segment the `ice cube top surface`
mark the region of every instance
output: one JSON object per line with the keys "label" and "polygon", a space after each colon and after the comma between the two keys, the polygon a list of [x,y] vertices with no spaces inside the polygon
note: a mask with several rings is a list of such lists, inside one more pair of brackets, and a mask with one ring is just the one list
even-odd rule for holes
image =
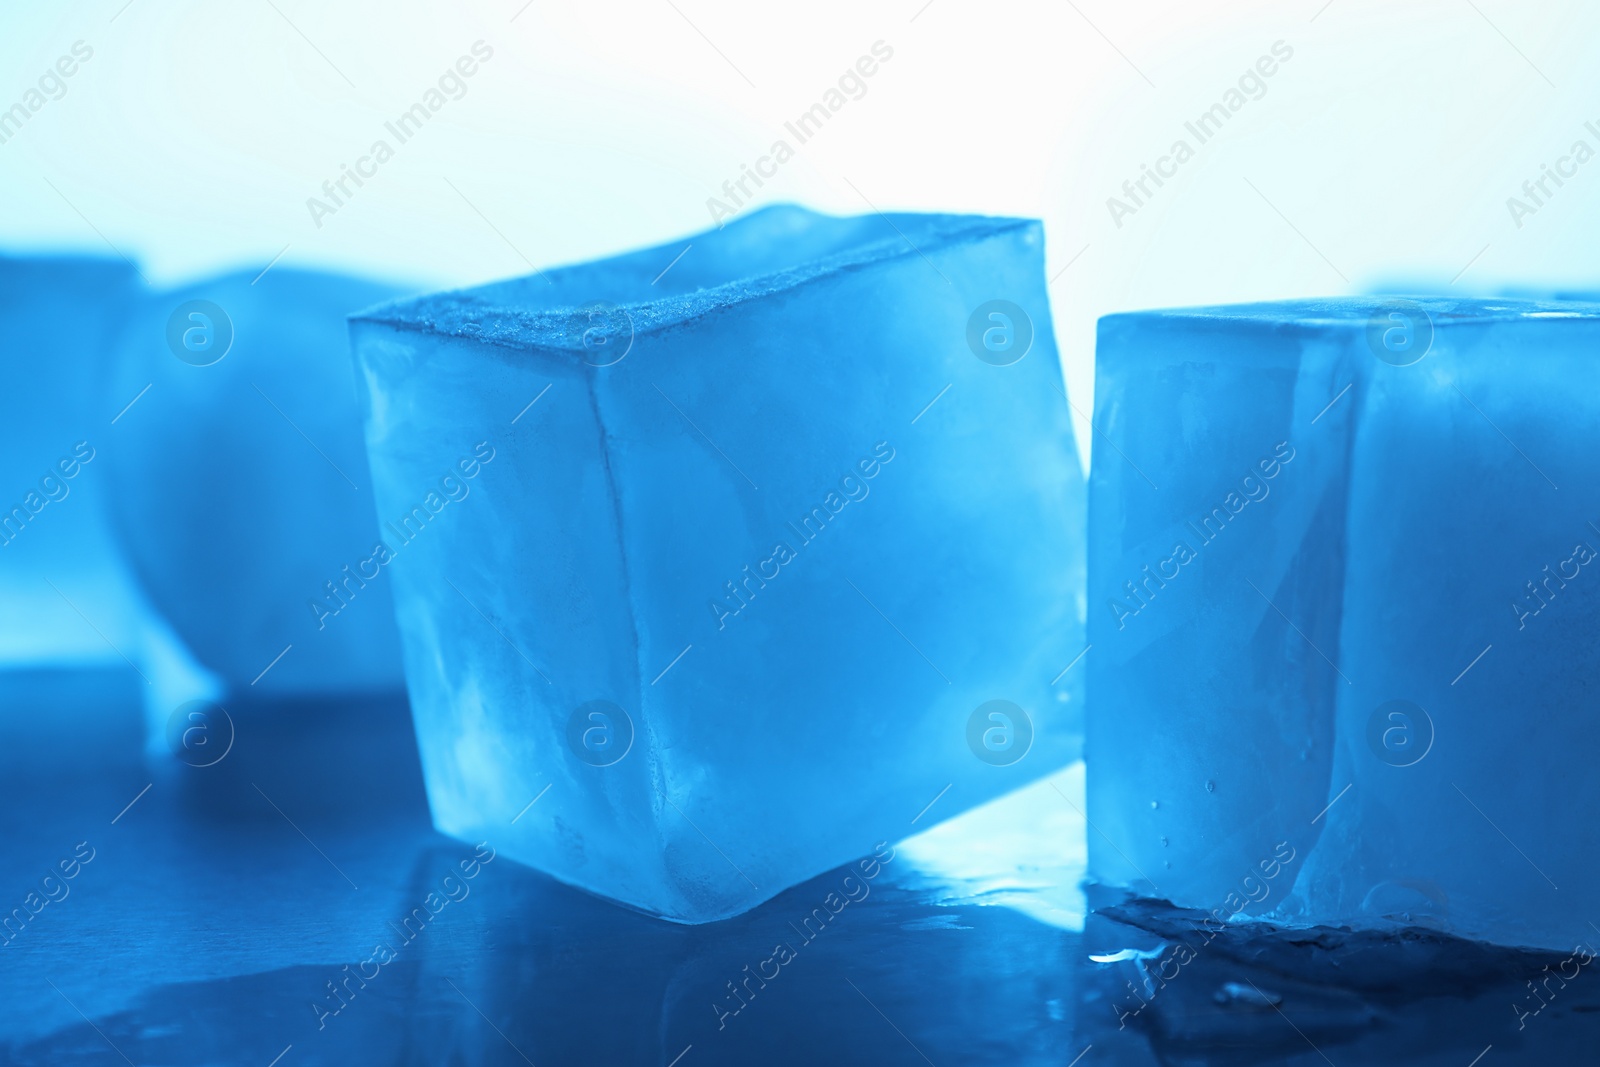
{"label": "ice cube top surface", "polygon": [[351,327],[367,398],[367,439],[395,584],[407,673],[435,822],[453,835],[493,838],[512,857],[651,913],[694,923],[736,914],[800,881],[1066,764],[1077,753],[1080,672],[1064,671],[1082,650],[1083,490],[1050,324],[1039,224],[1026,220],[907,216],[836,219],[781,207],[642,253],[366,312]]}
{"label": "ice cube top surface", "polygon": [[682,324],[744,302],[770,298],[830,274],[867,269],[878,262],[910,256],[1012,230],[1038,228],[1030,219],[904,214],[830,218],[790,205],[770,207],[720,230],[599,261],[555,269],[494,284],[397,301],[365,312],[359,318],[518,348],[591,349],[584,336],[592,321],[574,317],[572,311],[602,303],[625,310],[635,336]]}
{"label": "ice cube top surface", "polygon": [[364,279],[279,267],[212,278],[177,290],[150,294],[141,302],[120,338],[106,399],[121,408],[106,466],[113,475],[116,523],[143,587],[197,659],[233,687],[279,695],[399,689],[403,679],[388,583],[372,553],[378,535],[347,337],[346,315],[396,293],[395,287]]}
{"label": "ice cube top surface", "polygon": [[1591,635],[1600,623],[1600,581],[1590,564],[1600,549],[1600,463],[1591,444],[1600,437],[1600,305],[1578,303],[1368,297],[1112,315],[1100,323],[1095,427],[1112,447],[1097,452],[1090,487],[1088,792],[1093,876],[1193,907],[1302,923],[1391,929],[1413,924],[1506,944],[1565,949],[1594,934],[1588,922],[1600,908],[1600,831],[1579,814],[1600,805],[1600,780],[1591,771],[1600,723],[1587,709],[1600,669]]}
{"label": "ice cube top surface", "polygon": [[1588,318],[1600,314],[1600,309],[1574,300],[1530,300],[1506,298],[1473,298],[1463,299],[1428,296],[1362,295],[1134,311],[1107,315],[1101,321],[1108,328],[1127,323],[1147,322],[1220,323],[1249,324],[1272,327],[1318,329],[1347,324],[1365,324],[1377,314],[1387,324],[1390,311],[1420,310],[1426,314],[1426,321],[1438,325],[1516,321],[1528,318]]}

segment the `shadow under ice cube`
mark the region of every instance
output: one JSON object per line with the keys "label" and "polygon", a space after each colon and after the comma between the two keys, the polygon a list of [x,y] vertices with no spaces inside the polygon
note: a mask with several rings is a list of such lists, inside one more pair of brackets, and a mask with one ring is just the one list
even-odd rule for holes
{"label": "shadow under ice cube", "polygon": [[[638,909],[689,923],[735,915],[799,882],[1062,766],[1079,753],[1079,670],[1063,671],[1082,650],[1083,490],[1050,322],[1039,223],[1015,219],[906,215],[837,219],[776,207],[688,241],[470,290],[388,305],[357,317],[351,329],[367,400],[367,437],[381,523],[393,534],[434,492],[440,510],[391,567],[408,677],[433,815],[439,827]],[[1010,709],[974,733],[970,716],[989,701]]]}

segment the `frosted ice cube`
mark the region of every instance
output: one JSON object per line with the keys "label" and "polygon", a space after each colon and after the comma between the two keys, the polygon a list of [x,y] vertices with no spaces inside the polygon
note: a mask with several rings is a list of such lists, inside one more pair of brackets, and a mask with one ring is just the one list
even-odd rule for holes
{"label": "frosted ice cube", "polygon": [[1413,924],[1512,945],[1566,949],[1593,934],[1600,834],[1581,814],[1600,804],[1600,780],[1590,772],[1600,729],[1585,700],[1600,675],[1591,635],[1600,619],[1599,532],[1600,467],[1586,446],[1600,434],[1599,306],[1585,304],[1355,298],[1108,316],[1099,327],[1097,427],[1113,447],[1097,452],[1091,482],[1088,761],[1092,876],[1189,906],[1308,923],[1380,929]]}
{"label": "frosted ice cube", "polygon": [[111,395],[133,404],[115,425],[115,448],[106,451],[115,480],[115,515],[135,568],[151,599],[198,661],[229,685],[271,694],[379,690],[403,684],[389,583],[369,564],[377,528],[347,345],[346,315],[397,291],[368,280],[275,267],[271,271],[234,274],[148,298],[120,341]]}
{"label": "frosted ice cube", "polygon": [[0,334],[5,340],[0,368],[0,604],[0,664],[54,662],[124,664],[117,649],[136,656],[142,605],[110,529],[105,503],[106,451],[116,437],[115,408],[103,412],[97,387],[103,379],[107,345],[123,323],[140,287],[133,268],[124,262],[83,257],[0,258]]}
{"label": "frosted ice cube", "polygon": [[915,215],[835,219],[788,207],[760,211],[719,231],[604,261],[393,305],[356,318],[351,331],[368,398],[367,431],[379,509],[396,556],[392,567],[411,694],[434,819],[442,830],[474,841],[490,835],[507,855],[642,910],[690,923],[736,914],[792,885],[1064,765],[1079,751],[1077,679],[1064,669],[1082,650],[1082,483],[1050,325],[1039,224],[1027,220]]}

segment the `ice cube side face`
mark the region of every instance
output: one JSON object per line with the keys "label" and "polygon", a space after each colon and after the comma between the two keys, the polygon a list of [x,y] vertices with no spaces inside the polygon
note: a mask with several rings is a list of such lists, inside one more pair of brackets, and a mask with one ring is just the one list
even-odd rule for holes
{"label": "ice cube side face", "polygon": [[0,257],[0,334],[6,338],[0,368],[0,511],[0,601],[8,607],[0,621],[0,662],[124,663],[106,640],[124,648],[135,648],[142,608],[106,515],[107,451],[117,431],[108,421],[133,397],[131,392],[108,408],[99,391],[108,346],[126,321],[140,288],[133,267],[120,261],[80,257]]}
{"label": "ice cube side face", "polygon": [[[390,591],[371,555],[377,533],[353,370],[348,360],[346,315],[397,293],[392,286],[354,277],[277,267],[258,277],[256,271],[217,277],[174,291],[150,294],[140,303],[114,354],[110,391],[125,403],[147,385],[151,388],[117,421],[117,447],[106,458],[118,533],[150,599],[200,661],[235,689],[275,695],[396,690],[404,683]],[[209,321],[223,353],[181,357],[171,338],[189,322]]]}
{"label": "ice cube side face", "polygon": [[[1594,505],[1600,470],[1585,446],[1600,430],[1593,347],[1600,338],[1600,310],[1592,305],[1362,299],[1114,316],[1101,322],[1097,427],[1159,486],[1157,491],[1115,454],[1097,457],[1091,482],[1089,816],[1105,835],[1090,840],[1091,876],[1207,911],[1374,930],[1418,925],[1505,944],[1566,950],[1592,935],[1599,836],[1582,814],[1600,800],[1600,783],[1589,771],[1600,731],[1584,706],[1600,668],[1591,640],[1600,598],[1588,562],[1600,548]],[[1424,356],[1405,348],[1407,331],[1429,338]]]}
{"label": "ice cube side face", "polygon": [[[703,922],[736,914],[805,879],[1064,765],[1079,752],[1080,673],[1060,674],[1082,648],[1083,488],[1051,332],[1037,223],[896,216],[915,249],[879,220],[835,220],[786,208],[691,239],[702,264],[662,282],[661,306],[630,305],[687,242],[552,275],[550,295],[534,279],[370,313],[351,328],[369,402],[368,440],[381,520],[402,512],[452,470],[469,489],[392,563],[408,678],[434,819],[444,832],[491,840],[509,856],[600,894],[674,921]],[[573,349],[518,342],[518,312],[490,304],[513,294],[570,302],[584,287],[601,300],[619,294],[625,311],[598,314],[612,345],[625,318],[636,324],[628,349],[582,347],[586,311],[563,336],[581,339]],[[1005,300],[1032,324],[1028,351],[980,359],[966,338],[975,310]],[[829,263],[773,261],[784,240]],[[1001,720],[974,713],[996,699],[1022,710]]]}

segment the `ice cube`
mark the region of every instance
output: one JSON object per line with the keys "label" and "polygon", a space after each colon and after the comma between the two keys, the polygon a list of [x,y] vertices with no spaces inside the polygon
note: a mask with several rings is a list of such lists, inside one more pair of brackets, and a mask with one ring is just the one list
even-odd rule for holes
{"label": "ice cube", "polygon": [[115,367],[113,395],[131,406],[120,416],[106,460],[114,475],[116,522],[143,586],[194,657],[231,687],[279,695],[382,690],[403,684],[390,589],[371,557],[378,533],[347,342],[346,315],[398,291],[378,282],[280,267],[221,277],[148,298],[122,339]]}
{"label": "ice cube", "polygon": [[101,662],[125,670],[118,649],[135,656],[141,603],[110,530],[105,508],[106,452],[116,437],[115,408],[102,412],[99,392],[108,342],[121,327],[140,286],[132,266],[120,261],[81,257],[0,257],[0,335],[6,339],[0,370],[0,604],[0,664]]}
{"label": "ice cube", "polygon": [[351,331],[367,394],[367,434],[432,811],[440,829],[473,841],[490,836],[507,855],[598,893],[676,921],[702,922],[738,913],[792,885],[1069,763],[1079,750],[1078,671],[1063,671],[1082,650],[1083,489],[1052,332],[1036,221],[913,214],[836,219],[784,206],[755,213],[723,229],[622,257],[384,307],[355,319]]}
{"label": "ice cube", "polygon": [[1108,316],[1100,322],[1096,427],[1110,447],[1096,453],[1091,485],[1088,762],[1092,877],[1191,907],[1293,922],[1384,929],[1413,924],[1510,945],[1564,949],[1593,935],[1600,832],[1576,816],[1600,803],[1600,781],[1589,771],[1600,730],[1585,701],[1600,675],[1591,636],[1600,620],[1599,531],[1600,466],[1585,447],[1600,431],[1600,364],[1591,358],[1600,334],[1600,307],[1584,304],[1367,297]]}

